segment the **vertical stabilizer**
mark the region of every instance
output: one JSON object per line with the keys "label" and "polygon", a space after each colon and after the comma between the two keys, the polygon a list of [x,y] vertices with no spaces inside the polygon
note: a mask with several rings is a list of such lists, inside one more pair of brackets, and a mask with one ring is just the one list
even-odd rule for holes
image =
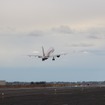
{"label": "vertical stabilizer", "polygon": [[43,46],[42,45],[42,51],[44,57],[45,55],[45,54]]}

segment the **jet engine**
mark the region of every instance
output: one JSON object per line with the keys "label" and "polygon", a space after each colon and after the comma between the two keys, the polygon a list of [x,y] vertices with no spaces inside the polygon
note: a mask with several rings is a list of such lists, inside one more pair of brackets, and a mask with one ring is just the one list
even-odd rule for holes
{"label": "jet engine", "polygon": [[60,56],[61,55],[57,55],[58,59]]}
{"label": "jet engine", "polygon": [[48,59],[49,58],[42,58],[42,61],[44,61]]}

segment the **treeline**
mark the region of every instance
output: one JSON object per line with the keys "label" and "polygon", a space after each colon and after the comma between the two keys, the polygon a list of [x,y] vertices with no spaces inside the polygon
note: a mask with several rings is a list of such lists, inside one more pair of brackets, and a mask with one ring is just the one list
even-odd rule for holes
{"label": "treeline", "polygon": [[97,81],[99,82],[95,81],[92,81],[88,82],[90,81],[86,82],[85,81],[79,82],[48,82],[44,81],[36,82],[30,81],[32,82],[20,82],[16,81],[14,82],[6,82],[6,84],[4,85],[0,85],[0,88],[27,88],[42,87],[69,87],[67,86],[72,87],[85,87],[100,86],[104,86],[105,88],[105,81]]}
{"label": "treeline", "polygon": [[56,83],[52,82],[48,83],[43,81],[39,82],[10,82],[5,85],[1,85],[0,88],[6,88],[4,87],[9,88],[27,88],[40,87],[61,87],[68,86],[71,84],[65,83]]}

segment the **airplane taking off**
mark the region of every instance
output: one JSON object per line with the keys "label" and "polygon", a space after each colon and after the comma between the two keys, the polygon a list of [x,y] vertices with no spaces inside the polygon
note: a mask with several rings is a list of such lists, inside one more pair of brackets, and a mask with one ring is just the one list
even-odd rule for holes
{"label": "airplane taking off", "polygon": [[54,61],[56,56],[58,58],[62,55],[66,55],[66,53],[58,54],[54,55],[50,55],[54,52],[54,48],[51,48],[45,53],[43,46],[42,47],[42,55],[28,55],[29,57],[33,57],[31,56],[41,58],[43,62],[44,61],[47,60],[47,59],[52,57],[53,62]]}

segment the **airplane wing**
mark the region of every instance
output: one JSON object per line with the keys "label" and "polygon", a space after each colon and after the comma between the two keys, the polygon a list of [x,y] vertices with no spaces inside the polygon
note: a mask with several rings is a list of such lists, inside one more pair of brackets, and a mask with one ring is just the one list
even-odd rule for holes
{"label": "airplane wing", "polygon": [[27,55],[30,57],[35,57],[42,58],[42,56],[40,55]]}
{"label": "airplane wing", "polygon": [[58,57],[58,58],[62,55],[66,55],[68,53],[63,53],[59,54],[51,55],[48,57]]}

